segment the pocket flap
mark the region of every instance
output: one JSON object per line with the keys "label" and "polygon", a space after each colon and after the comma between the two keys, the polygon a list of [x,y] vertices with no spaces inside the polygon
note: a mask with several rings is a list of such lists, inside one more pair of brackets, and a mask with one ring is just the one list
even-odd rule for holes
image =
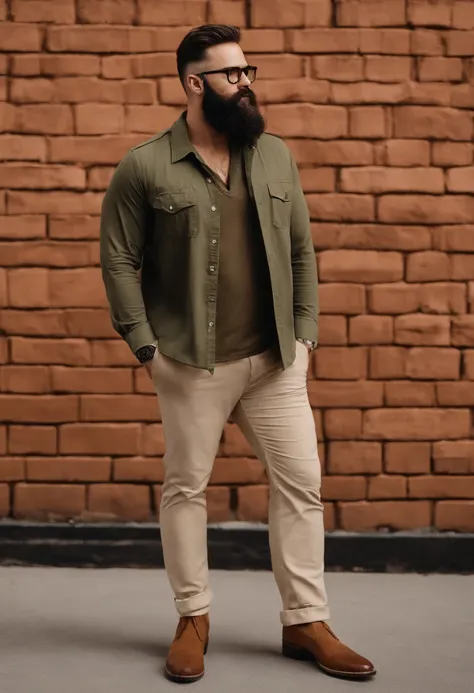
{"label": "pocket flap", "polygon": [[165,192],[157,193],[152,202],[152,206],[157,209],[173,214],[195,205],[196,203],[195,195],[193,191],[181,191],[171,192],[167,191]]}
{"label": "pocket flap", "polygon": [[286,202],[290,202],[290,194],[289,190],[290,184],[284,181],[273,181],[268,183],[268,187],[270,196]]}

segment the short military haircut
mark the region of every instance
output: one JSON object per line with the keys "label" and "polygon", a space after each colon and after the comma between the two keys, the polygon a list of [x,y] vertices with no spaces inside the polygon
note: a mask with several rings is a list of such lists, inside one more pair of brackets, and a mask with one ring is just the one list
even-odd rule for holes
{"label": "short military haircut", "polygon": [[177,67],[180,80],[183,86],[185,85],[185,76],[187,66],[192,63],[199,62],[204,59],[208,49],[214,46],[227,43],[240,43],[241,34],[239,29],[233,25],[215,24],[209,24],[192,29],[184,38],[180,44],[176,52],[177,60]]}

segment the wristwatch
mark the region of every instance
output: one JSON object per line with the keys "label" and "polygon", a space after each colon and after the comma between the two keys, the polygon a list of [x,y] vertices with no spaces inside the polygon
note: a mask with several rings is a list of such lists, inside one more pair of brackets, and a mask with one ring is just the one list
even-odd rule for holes
{"label": "wristwatch", "polygon": [[305,338],[298,338],[297,342],[298,341],[304,344],[308,349],[311,353],[316,347],[316,342]]}
{"label": "wristwatch", "polygon": [[153,359],[156,349],[156,345],[147,345],[138,349],[135,353],[136,357],[141,364],[143,364]]}

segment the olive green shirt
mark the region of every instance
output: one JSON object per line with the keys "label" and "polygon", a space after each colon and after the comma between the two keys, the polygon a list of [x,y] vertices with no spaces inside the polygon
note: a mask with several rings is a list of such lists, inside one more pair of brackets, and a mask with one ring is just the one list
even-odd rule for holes
{"label": "olive green shirt", "polygon": [[[141,347],[157,340],[162,353],[183,363],[214,372],[216,360],[216,312],[221,224],[216,189],[211,180],[197,164],[198,158],[189,138],[184,113],[171,128],[130,150],[119,163],[103,199],[100,232],[100,245],[102,273],[114,328],[134,353]],[[295,162],[288,148],[280,138],[264,133],[254,147],[245,148],[243,153],[245,170],[250,198],[256,210],[264,245],[272,292],[274,317],[282,365],[285,369],[295,361],[295,339],[302,338],[318,341],[318,304],[316,263],[312,244],[308,211]]]}

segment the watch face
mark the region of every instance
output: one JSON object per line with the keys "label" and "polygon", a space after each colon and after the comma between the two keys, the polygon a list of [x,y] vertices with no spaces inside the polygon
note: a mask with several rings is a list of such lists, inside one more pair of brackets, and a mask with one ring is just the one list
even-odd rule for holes
{"label": "watch face", "polygon": [[146,346],[139,349],[136,355],[140,363],[144,363],[152,359],[154,355],[156,347],[149,345],[151,346]]}

